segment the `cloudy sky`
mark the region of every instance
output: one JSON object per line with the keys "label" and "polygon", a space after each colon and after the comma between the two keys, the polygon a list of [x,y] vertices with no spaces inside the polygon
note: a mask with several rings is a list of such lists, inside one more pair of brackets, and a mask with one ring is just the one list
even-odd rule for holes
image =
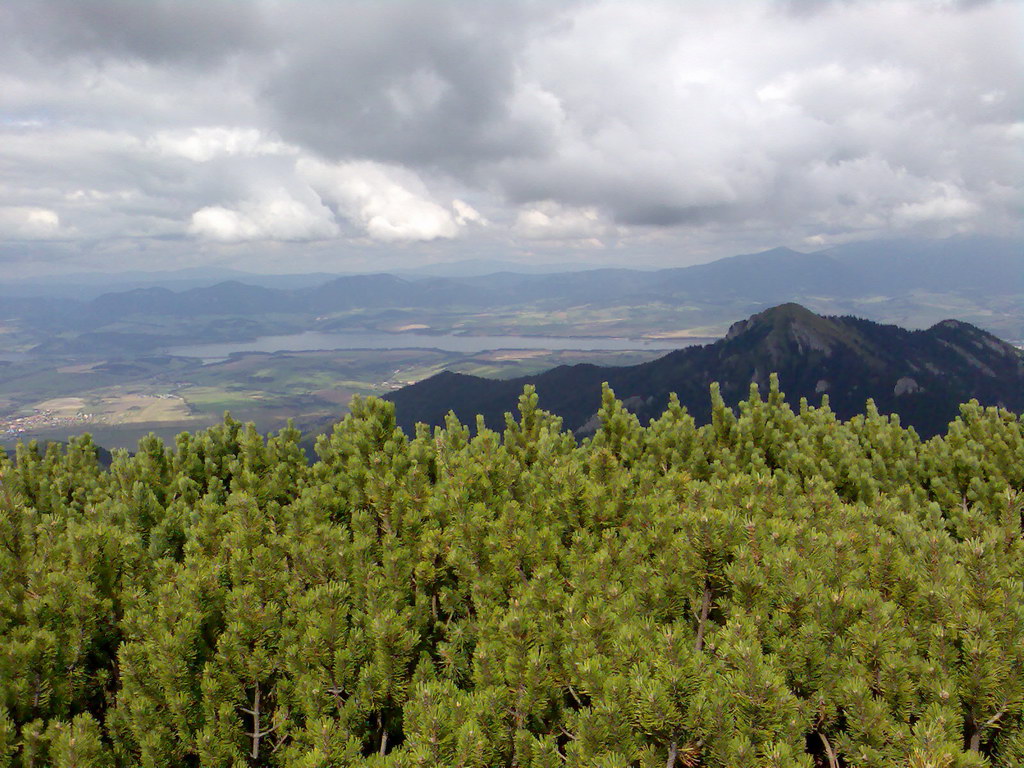
{"label": "cloudy sky", "polygon": [[381,269],[476,257],[566,263],[682,265],[782,245],[810,251],[834,243],[882,237],[1020,233],[1024,171],[1024,3],[938,0],[577,2],[482,0],[3,0],[0,9],[0,268],[7,275],[104,269],[162,269],[214,264],[265,271]]}

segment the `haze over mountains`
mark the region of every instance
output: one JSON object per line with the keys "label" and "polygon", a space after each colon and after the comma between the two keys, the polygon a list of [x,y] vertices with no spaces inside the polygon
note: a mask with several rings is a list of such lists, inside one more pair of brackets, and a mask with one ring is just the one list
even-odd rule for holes
{"label": "haze over mountains", "polygon": [[[1011,339],[1024,338],[1024,311],[1012,297],[1024,297],[1024,243],[984,236],[925,241],[880,241],[840,246],[809,254],[782,248],[729,258],[698,266],[658,270],[604,269],[546,274],[507,272],[455,276],[366,274],[336,277],[325,274],[272,276],[238,275],[212,285],[193,285],[200,275],[175,273],[162,286],[155,275],[136,277],[142,286],[83,299],[66,296],[66,286],[34,283],[7,284],[7,297],[0,297],[0,318],[22,317],[52,324],[94,329],[137,315],[185,317],[203,315],[265,316],[269,314],[320,315],[347,309],[485,307],[536,304],[544,306],[588,305],[619,306],[664,303],[694,310],[694,324],[727,323],[744,313],[793,299],[820,311],[845,312],[911,326],[923,326],[954,314]],[[990,312],[992,302],[1006,301],[1008,312]],[[480,263],[472,263],[467,271],[482,271]]]}
{"label": "haze over mountains", "polygon": [[[209,286],[222,282],[236,281],[255,286],[291,289],[315,286],[340,278],[369,273],[343,272],[317,272],[264,274],[219,267],[196,267],[166,271],[84,272],[6,280],[0,279],[0,298],[63,297],[88,300],[107,293],[157,287],[180,291]],[[433,277],[464,277],[488,275],[500,272],[513,272],[532,274],[585,271],[598,268],[587,263],[564,262],[545,264],[535,264],[498,260],[470,259],[460,261],[429,264],[414,268],[391,270],[391,274],[411,280]]]}
{"label": "haze over mountains", "polygon": [[210,267],[199,267],[186,269],[165,271],[128,271],[119,273],[97,272],[72,273],[53,276],[0,280],[0,302],[14,298],[62,297],[87,301],[106,293],[122,292],[157,287],[178,291],[210,286],[224,281],[243,281],[251,285],[280,288],[298,288],[316,285],[337,278],[338,274],[322,272],[316,273],[263,275],[239,270]]}
{"label": "haze over mountains", "polygon": [[957,414],[959,404],[973,398],[1018,412],[1024,409],[1024,352],[969,324],[951,319],[919,332],[850,317],[821,317],[796,304],[784,304],[734,324],[725,338],[713,344],[679,350],[649,363],[616,368],[581,365],[559,367],[542,374],[501,381],[445,372],[386,396],[395,403],[399,425],[411,432],[417,422],[441,426],[449,409],[465,423],[473,424],[478,413],[492,429],[503,424],[505,412],[514,412],[517,399],[526,384],[535,386],[542,407],[563,418],[566,426],[583,436],[596,430],[602,382],[608,382],[624,404],[644,422],[663,413],[673,392],[701,424],[708,422],[711,412],[710,384],[718,381],[724,401],[731,406],[746,398],[752,381],[766,397],[770,373],[775,372],[788,402],[797,407],[801,398],[816,406],[826,394],[831,408],[843,419],[862,412],[869,397],[882,413],[894,413],[925,437],[940,433]]}

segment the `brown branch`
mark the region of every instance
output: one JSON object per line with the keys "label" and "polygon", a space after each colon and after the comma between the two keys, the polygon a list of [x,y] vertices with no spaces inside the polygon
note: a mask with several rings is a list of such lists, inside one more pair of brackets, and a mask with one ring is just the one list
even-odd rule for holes
{"label": "brown branch", "polygon": [[259,758],[259,753],[260,741],[275,730],[276,726],[265,729],[260,729],[260,718],[261,714],[260,703],[260,689],[257,683],[254,691],[253,706],[252,710],[241,706],[241,711],[252,716],[253,720],[253,731],[245,734],[250,737],[252,741],[251,757],[255,760]]}
{"label": "brown branch", "polygon": [[567,684],[567,689],[572,697],[582,709],[584,705],[579,695],[575,691],[571,684]]}
{"label": "brown branch", "polygon": [[971,733],[968,744],[970,750],[976,752],[980,752],[982,735],[985,730],[995,725],[1003,716],[1007,711],[1009,704],[1004,704],[1002,708],[986,721],[979,725],[974,717],[970,716],[968,720],[971,729]]}
{"label": "brown branch", "polygon": [[1004,705],[999,711],[983,724],[982,729],[988,728],[994,726],[1006,713],[1008,708],[1008,704],[1004,704]]}
{"label": "brown branch", "polygon": [[381,730],[381,738],[379,750],[379,755],[383,757],[386,753],[388,738],[387,731],[383,724],[382,713],[378,710],[377,719],[378,726]]}
{"label": "brown branch", "polygon": [[981,730],[972,720],[971,725],[972,730],[968,745],[969,749],[974,752],[980,752],[981,736]]}
{"label": "brown branch", "polygon": [[288,737],[285,735],[281,736],[275,741],[271,751],[272,754],[276,753],[278,750],[285,742]]}
{"label": "brown branch", "polygon": [[838,760],[829,741],[824,732],[818,731],[819,738],[820,738],[824,747],[829,763],[830,768],[839,768]]}
{"label": "brown branch", "polygon": [[678,755],[678,746],[676,741],[672,741],[670,745],[666,764],[666,768],[675,768]]}
{"label": "brown branch", "polygon": [[703,593],[700,615],[697,630],[695,649],[698,653],[702,651],[704,644],[704,637],[706,624],[710,610],[712,598],[712,592],[710,586],[706,586]]}

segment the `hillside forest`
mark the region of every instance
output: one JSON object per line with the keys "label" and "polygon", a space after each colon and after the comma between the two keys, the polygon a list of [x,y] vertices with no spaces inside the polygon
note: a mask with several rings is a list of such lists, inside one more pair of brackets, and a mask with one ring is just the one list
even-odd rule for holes
{"label": "hillside forest", "polygon": [[676,400],[645,426],[604,388],[597,432],[580,443],[527,387],[505,424],[419,426],[412,436],[397,428],[393,404],[357,397],[348,416],[317,441],[317,461],[308,464],[293,426],[266,437],[233,419],[166,444],[151,436],[104,468],[88,435],[61,446],[20,445],[13,461],[0,454],[0,767],[202,766],[552,768],[563,766],[696,768],[967,768],[1024,766],[1024,422],[1010,412],[967,403],[945,433],[927,440],[868,403],[863,414],[841,421],[827,404],[788,406],[775,381],[730,410],[713,386],[710,424],[699,425]]}

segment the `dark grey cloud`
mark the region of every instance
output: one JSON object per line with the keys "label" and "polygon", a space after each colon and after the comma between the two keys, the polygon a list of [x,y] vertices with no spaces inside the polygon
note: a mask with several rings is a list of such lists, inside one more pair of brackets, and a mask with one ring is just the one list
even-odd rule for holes
{"label": "dark grey cloud", "polygon": [[10,0],[0,6],[0,27],[8,44],[0,49],[0,237],[35,254],[48,249],[72,259],[238,258],[243,251],[259,261],[369,250],[379,256],[477,252],[538,254],[577,247],[601,254],[691,252],[697,257],[779,244],[800,245],[899,234],[1020,231],[1023,125],[1021,3],[926,0],[720,3],[709,0],[618,2],[263,1]]}
{"label": "dark grey cloud", "polygon": [[9,29],[16,35],[7,41],[57,56],[83,55],[101,59],[130,58],[160,64],[168,63],[204,67],[238,51],[262,49],[270,41],[262,4],[221,0],[7,0],[0,8],[0,29]]}
{"label": "dark grey cloud", "polygon": [[282,66],[274,71],[263,88],[273,124],[282,135],[331,158],[372,157],[382,161],[461,169],[483,161],[541,152],[550,147],[550,137],[510,113],[516,86],[516,59],[532,33],[560,6],[552,2],[540,15],[529,4],[440,2],[314,3],[292,8],[281,50],[287,52]]}

